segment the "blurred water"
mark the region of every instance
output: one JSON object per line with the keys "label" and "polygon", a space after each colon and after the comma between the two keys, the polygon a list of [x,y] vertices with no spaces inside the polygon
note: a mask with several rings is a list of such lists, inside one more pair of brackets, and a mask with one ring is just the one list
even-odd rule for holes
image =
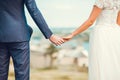
{"label": "blurred water", "polygon": [[89,42],[84,42],[83,45],[84,47],[88,52],[89,48]]}

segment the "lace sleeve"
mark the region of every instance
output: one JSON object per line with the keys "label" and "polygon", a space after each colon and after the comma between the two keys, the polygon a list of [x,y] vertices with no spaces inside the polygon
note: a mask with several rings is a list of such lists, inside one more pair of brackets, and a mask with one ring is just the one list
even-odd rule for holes
{"label": "lace sleeve", "polygon": [[104,6],[103,2],[104,4],[103,0],[97,0],[94,5],[100,8],[103,8]]}

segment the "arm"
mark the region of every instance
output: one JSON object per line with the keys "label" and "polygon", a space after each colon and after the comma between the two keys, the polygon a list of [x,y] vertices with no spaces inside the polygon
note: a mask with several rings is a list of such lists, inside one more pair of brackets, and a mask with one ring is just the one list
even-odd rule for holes
{"label": "arm", "polygon": [[31,16],[39,28],[44,35],[46,39],[47,37],[47,39],[50,38],[51,35],[53,34],[49,28],[42,15],[38,8],[37,8],[35,0],[25,0],[25,4]]}
{"label": "arm", "polygon": [[102,9],[97,7],[98,6],[94,6],[92,11],[88,19],[77,29],[71,34],[65,38],[63,39],[68,40],[79,34],[87,29],[94,23],[96,19],[99,15],[101,13]]}
{"label": "arm", "polygon": [[56,45],[60,45],[60,44],[64,43],[64,40],[61,38],[57,36],[53,35],[51,34],[53,34],[49,28],[42,15],[38,8],[37,8],[35,0],[25,0],[25,3],[28,10],[31,16],[41,31],[44,35],[46,39],[48,39],[53,43]]}
{"label": "arm", "polygon": [[120,27],[120,12],[119,10],[117,19],[117,23]]}

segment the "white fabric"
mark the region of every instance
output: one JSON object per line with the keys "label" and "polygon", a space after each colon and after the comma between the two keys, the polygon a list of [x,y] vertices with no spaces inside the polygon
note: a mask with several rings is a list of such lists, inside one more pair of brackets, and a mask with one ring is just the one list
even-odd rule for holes
{"label": "white fabric", "polygon": [[112,9],[117,8],[115,9],[120,9],[120,0],[97,0],[95,3],[96,6],[100,8],[107,9]]}
{"label": "white fabric", "polygon": [[104,6],[104,1],[102,0],[97,0],[95,3],[96,6],[100,8],[103,8]]}
{"label": "white fabric", "polygon": [[[116,23],[118,13],[119,9],[118,7],[120,3],[119,4],[114,2],[113,3],[115,4],[109,5],[108,6],[107,0],[103,2],[100,1],[100,0],[94,4],[103,9],[101,13],[97,19],[96,21],[96,25],[95,26],[90,34],[90,38],[89,53],[89,80],[120,80],[120,26],[117,24]],[[110,3],[112,3],[112,1],[116,1],[114,0],[110,0],[111,2],[108,1]],[[118,5],[115,5],[116,4]]]}

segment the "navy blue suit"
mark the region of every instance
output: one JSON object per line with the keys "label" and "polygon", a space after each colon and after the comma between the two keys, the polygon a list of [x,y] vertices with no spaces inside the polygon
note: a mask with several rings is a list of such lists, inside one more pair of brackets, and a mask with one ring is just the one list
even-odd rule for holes
{"label": "navy blue suit", "polygon": [[31,16],[41,31],[47,40],[52,34],[52,33],[45,21],[41,13],[37,7],[35,1],[36,0],[0,0],[0,80],[7,80],[8,72],[8,68],[9,64],[10,56],[12,57],[14,63],[15,73],[16,80],[29,80],[29,48],[29,44],[30,38],[32,34],[32,29],[27,23],[24,10],[24,5],[26,6]]}
{"label": "navy blue suit", "polygon": [[30,14],[39,28],[47,39],[48,38],[50,37],[52,33],[45,21],[43,17],[38,9],[36,5],[35,0],[0,0],[0,42],[14,42],[29,41],[31,32],[32,31],[30,27],[28,26],[25,15],[24,8],[24,4],[25,4]]}

